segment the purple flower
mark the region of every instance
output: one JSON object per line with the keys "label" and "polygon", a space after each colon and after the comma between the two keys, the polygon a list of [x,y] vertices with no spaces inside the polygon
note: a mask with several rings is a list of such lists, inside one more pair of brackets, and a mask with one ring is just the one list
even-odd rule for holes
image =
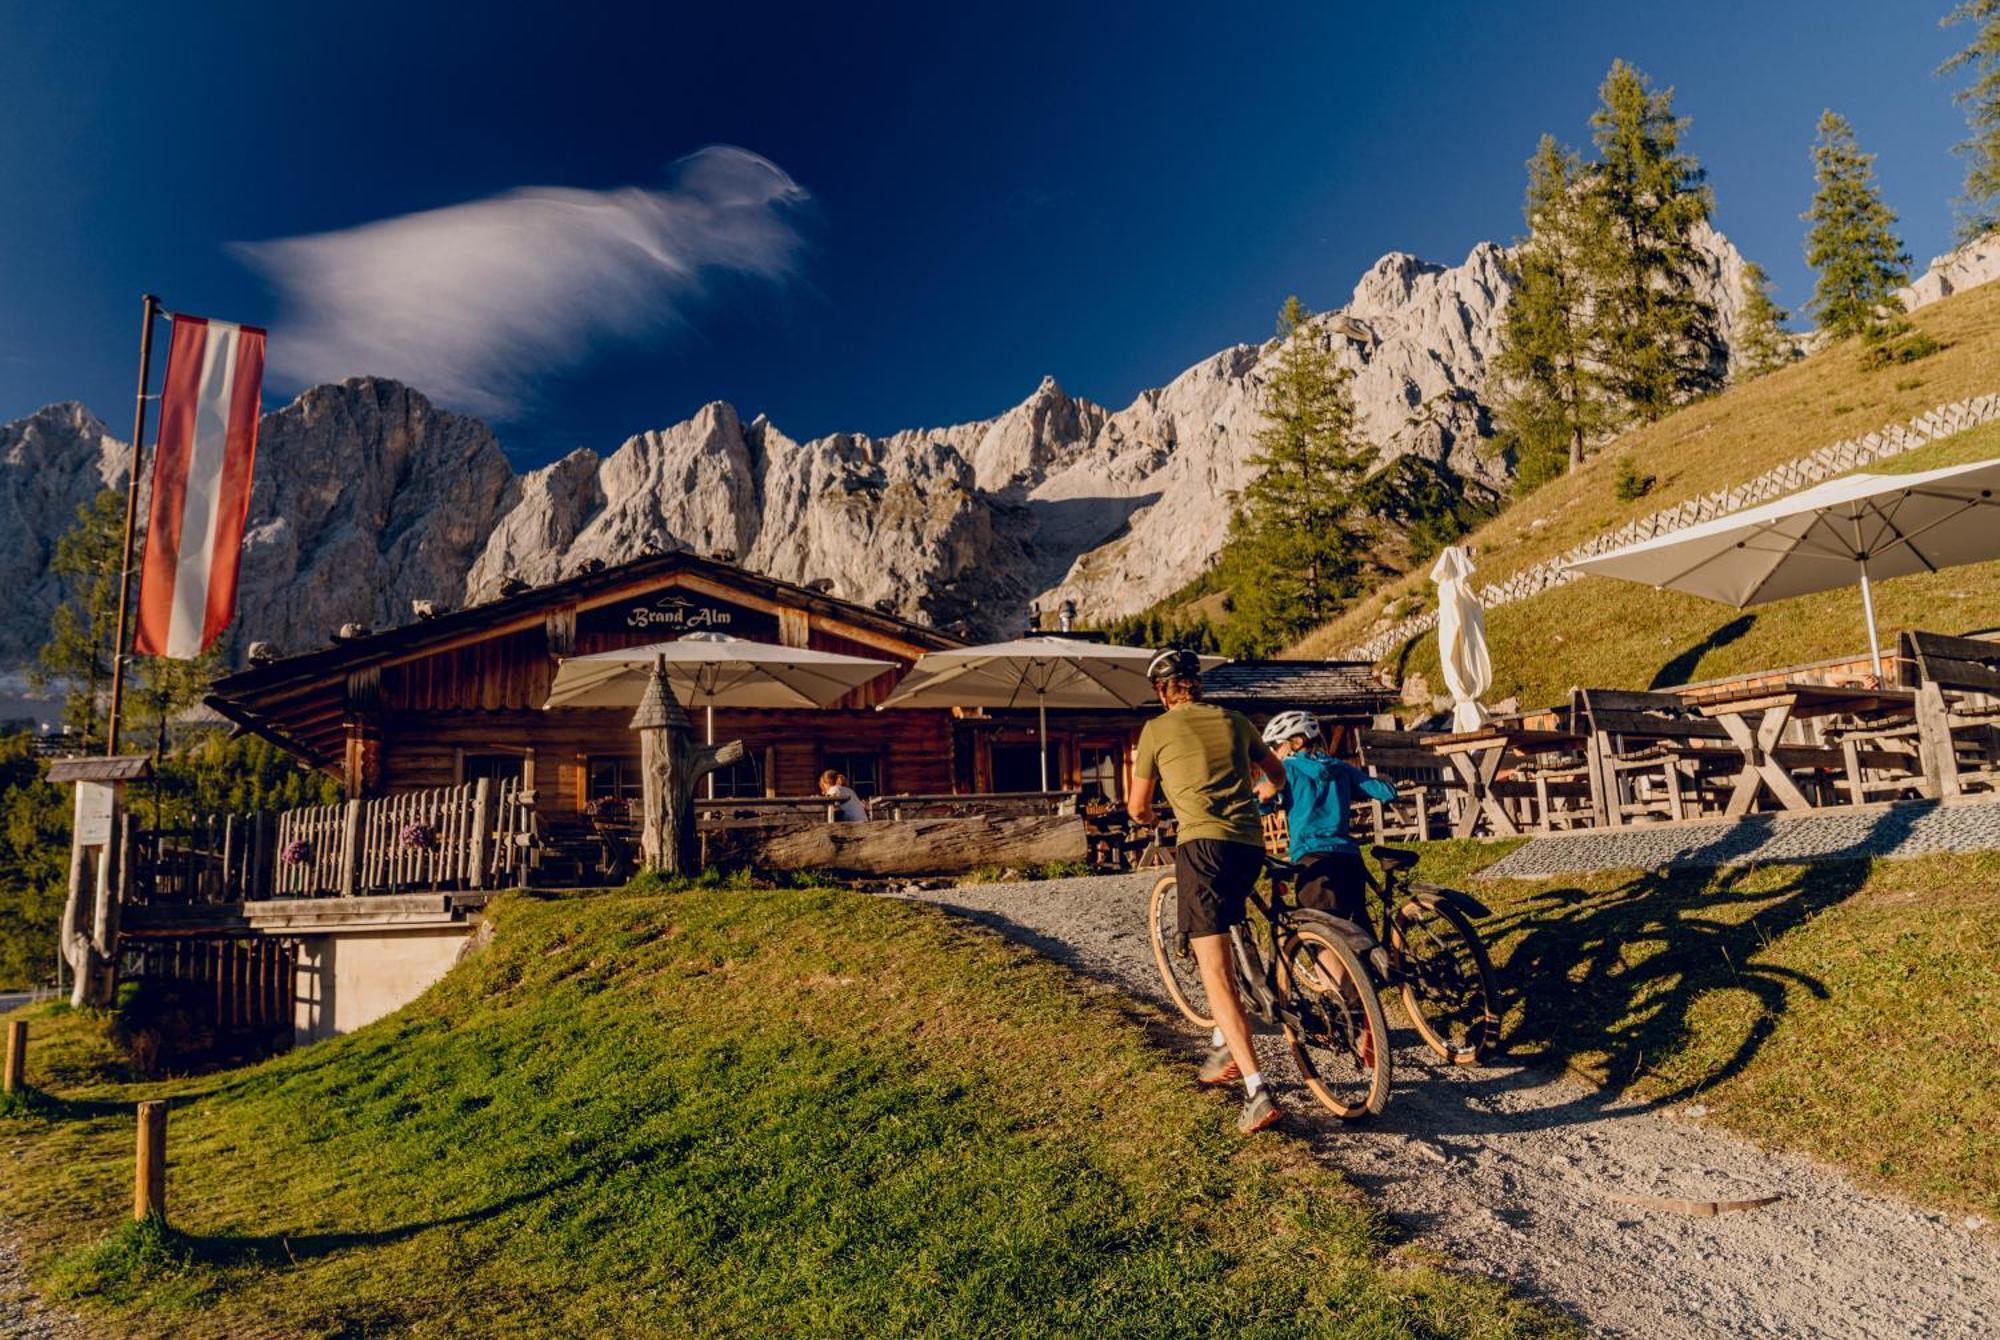
{"label": "purple flower", "polygon": [[283,848],[280,854],[280,860],[287,865],[300,866],[309,863],[312,858],[311,844],[304,839],[294,839]]}
{"label": "purple flower", "polygon": [[411,821],[400,830],[398,841],[403,847],[426,852],[437,850],[438,840],[435,831],[428,826],[418,821]]}

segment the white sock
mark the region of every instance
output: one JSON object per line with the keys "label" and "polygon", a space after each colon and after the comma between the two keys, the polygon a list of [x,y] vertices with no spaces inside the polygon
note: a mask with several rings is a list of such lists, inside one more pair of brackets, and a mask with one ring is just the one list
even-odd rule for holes
{"label": "white sock", "polygon": [[1264,1078],[1260,1071],[1254,1071],[1244,1077],[1243,1081],[1247,1097],[1254,1097],[1264,1085]]}
{"label": "white sock", "polygon": [[1218,1048],[1223,1047],[1226,1043],[1221,1029],[1218,1027],[1212,1030],[1212,1046]]}

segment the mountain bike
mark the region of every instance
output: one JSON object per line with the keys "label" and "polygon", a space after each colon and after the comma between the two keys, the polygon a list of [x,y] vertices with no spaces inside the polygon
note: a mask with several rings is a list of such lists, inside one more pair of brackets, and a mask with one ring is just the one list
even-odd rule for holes
{"label": "mountain bike", "polygon": [[[1241,1000],[1250,1017],[1281,1029],[1303,1080],[1318,1101],[1343,1120],[1381,1114],[1389,1101],[1392,1061],[1385,1015],[1369,970],[1348,943],[1355,930],[1351,923],[1291,903],[1286,880],[1275,877],[1250,893],[1253,916],[1230,931]],[[1149,937],[1159,970],[1176,1007],[1193,1022],[1207,1029],[1214,1026],[1191,945],[1178,928],[1176,876],[1169,872],[1154,885],[1149,906]]]}
{"label": "mountain bike", "polygon": [[1367,873],[1368,883],[1380,903],[1380,933],[1373,925],[1360,928],[1377,943],[1363,956],[1380,988],[1399,988],[1406,1015],[1428,1046],[1444,1060],[1459,1065],[1475,1064],[1489,1054],[1499,1038],[1499,996],[1489,955],[1471,921],[1492,915],[1489,908],[1464,891],[1403,878],[1418,859],[1416,853],[1376,844],[1369,851],[1382,874]]}

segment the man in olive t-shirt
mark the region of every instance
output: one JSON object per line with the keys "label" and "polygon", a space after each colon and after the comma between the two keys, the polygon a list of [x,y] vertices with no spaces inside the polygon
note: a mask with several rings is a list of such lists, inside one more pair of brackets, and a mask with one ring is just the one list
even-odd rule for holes
{"label": "man in olive t-shirt", "polygon": [[1259,811],[1250,783],[1253,768],[1281,787],[1284,770],[1246,717],[1200,701],[1199,658],[1184,649],[1161,652],[1148,669],[1155,691],[1167,711],[1144,726],[1136,750],[1128,811],[1136,823],[1151,824],[1157,819],[1152,803],[1156,789],[1163,790],[1177,822],[1175,861],[1179,928],[1194,953],[1217,1024],[1214,1049],[1199,1073],[1203,1083],[1227,1083],[1241,1076],[1247,1099],[1237,1129],[1248,1135],[1281,1119],[1256,1063],[1248,1021],[1238,996],[1229,930],[1244,920],[1247,897],[1263,867],[1264,852]]}

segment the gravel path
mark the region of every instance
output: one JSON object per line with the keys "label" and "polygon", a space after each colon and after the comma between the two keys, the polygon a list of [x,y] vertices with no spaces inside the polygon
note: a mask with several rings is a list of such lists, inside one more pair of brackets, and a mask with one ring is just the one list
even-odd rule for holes
{"label": "gravel path", "polygon": [[4,1236],[0,1236],[0,1336],[10,1340],[82,1340],[89,1334],[75,1318],[50,1308],[39,1299],[11,1242]]}
{"label": "gravel path", "polygon": [[[1293,1096],[1287,1126],[1357,1183],[1419,1240],[1474,1269],[1505,1279],[1571,1310],[1598,1333],[1672,1340],[1726,1336],[1807,1336],[1870,1340],[1886,1337],[1988,1337],[2000,1333],[2000,1244],[1965,1222],[1860,1191],[1838,1172],[1796,1156],[1771,1153],[1702,1122],[1698,1104],[1657,1111],[1592,1090],[1553,1069],[1501,1064],[1469,1069],[1441,1067],[1406,1028],[1398,1028],[1394,1095],[1385,1116],[1350,1126],[1317,1112],[1304,1092],[1283,1082],[1290,1069],[1276,1038],[1258,1038],[1265,1066]],[[1123,876],[955,888],[912,894],[999,929],[1081,972],[1165,1004],[1144,931],[1145,899],[1157,872]],[[1619,1203],[1620,1195],[1701,1201],[1744,1200],[1775,1194],[1785,1199],[1760,1209],[1705,1219]],[[1189,1026],[1189,1055],[1206,1044]]]}

